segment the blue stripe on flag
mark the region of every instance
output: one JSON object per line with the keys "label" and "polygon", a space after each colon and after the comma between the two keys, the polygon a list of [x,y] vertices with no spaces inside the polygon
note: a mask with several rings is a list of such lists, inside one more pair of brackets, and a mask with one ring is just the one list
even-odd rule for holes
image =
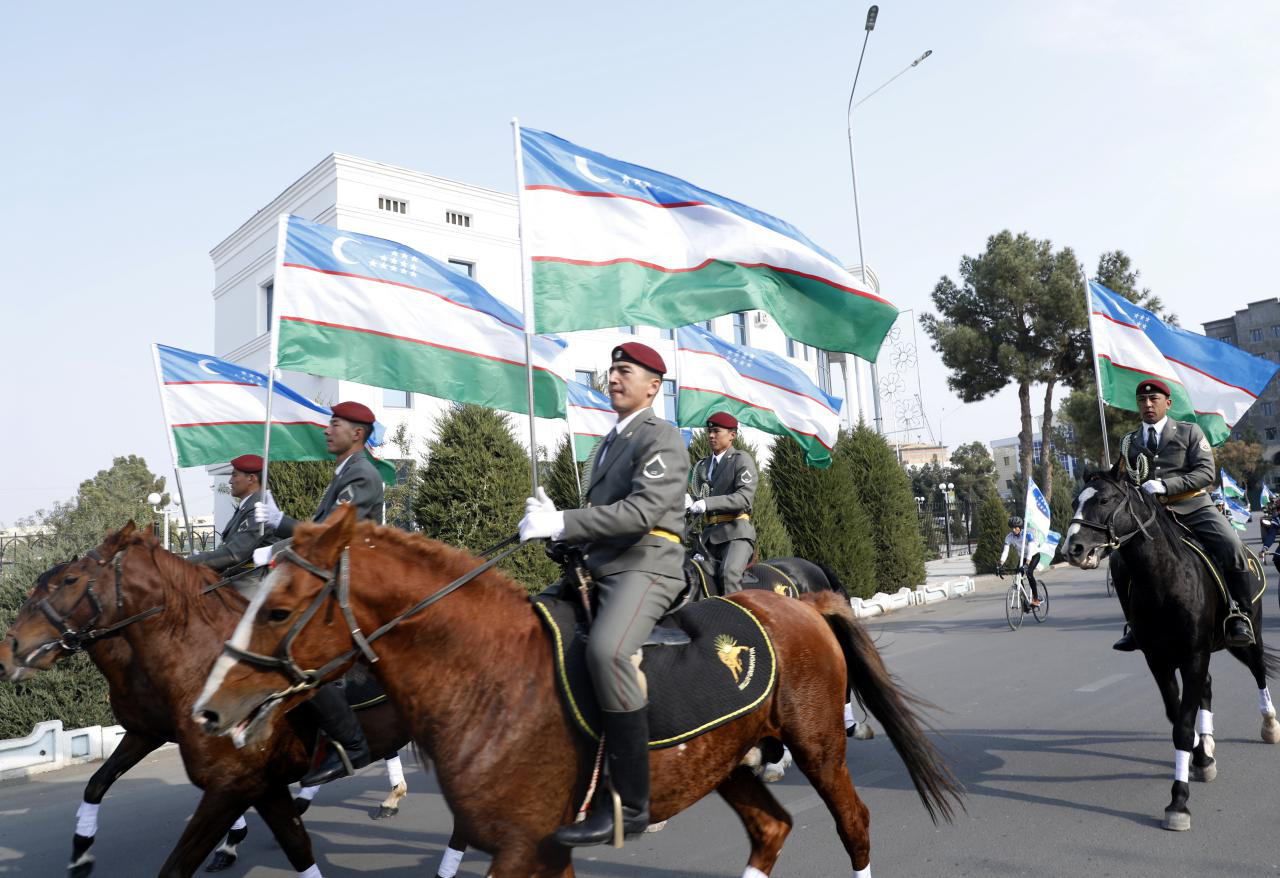
{"label": "blue stripe on flag", "polygon": [[759,349],[736,345],[721,339],[699,326],[688,326],[677,329],[679,349],[716,354],[724,358],[739,373],[747,377],[817,401],[837,415],[840,411],[843,403],[842,399],[826,393],[816,386],[804,373],[777,354]]}
{"label": "blue stripe on flag", "polygon": [[566,381],[568,404],[586,408],[599,409],[610,413],[614,413],[610,400],[603,394],[589,386],[577,381]]}

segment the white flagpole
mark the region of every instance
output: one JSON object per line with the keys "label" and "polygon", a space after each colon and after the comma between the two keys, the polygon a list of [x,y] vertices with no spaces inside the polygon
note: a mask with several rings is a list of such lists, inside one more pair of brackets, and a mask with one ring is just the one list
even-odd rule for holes
{"label": "white flagpole", "polygon": [[[282,280],[282,270],[287,239],[288,215],[282,213],[278,219],[278,231],[273,282],[273,295],[271,303],[271,313],[268,317],[269,347],[267,370],[268,384],[265,404],[263,462],[261,485],[264,503],[267,497],[268,488],[269,456],[272,407],[278,350],[279,309],[275,306],[274,291],[279,288]],[[265,535],[265,521],[260,526],[260,536]]]}
{"label": "white flagpole", "polygon": [[[188,551],[192,551],[194,547],[194,536],[186,504],[181,480],[175,441],[173,434],[172,420],[168,408],[164,388],[162,370],[160,364],[157,345],[153,343],[152,348],[153,360],[161,406],[162,413],[165,423],[172,464],[185,526],[187,530],[187,541]],[[165,546],[165,550],[169,550],[170,546]]]}
{"label": "white flagpole", "polygon": [[536,331],[529,260],[526,244],[524,207],[524,182],[523,159],[519,118],[514,116],[511,121],[513,133],[518,213],[518,231],[520,243],[521,279],[524,317],[527,391],[529,422],[531,479],[532,491],[535,496],[539,487],[537,465],[538,447],[536,437],[534,381],[532,359],[532,336]]}
{"label": "white flagpole", "polygon": [[1103,447],[1103,461],[1105,467],[1110,468],[1111,464],[1108,435],[1098,359],[1092,326],[1092,300],[1087,273],[1081,266],[1084,285],[1087,323],[1089,330],[1092,357],[1095,376],[1095,384],[1101,428]]}

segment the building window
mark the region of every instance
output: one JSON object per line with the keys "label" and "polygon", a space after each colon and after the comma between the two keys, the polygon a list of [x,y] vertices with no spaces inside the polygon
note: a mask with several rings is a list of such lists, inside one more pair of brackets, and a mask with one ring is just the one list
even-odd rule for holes
{"label": "building window", "polygon": [[594,387],[595,373],[590,370],[575,370],[575,381],[589,387]]}
{"label": "building window", "polygon": [[1260,328],[1255,328],[1251,330],[1251,339],[1256,342],[1263,340],[1263,330]]}
{"label": "building window", "polygon": [[739,345],[746,346],[748,341],[747,316],[745,312],[737,312],[732,315],[734,342]]}
{"label": "building window", "polygon": [[785,346],[786,356],[792,358],[796,358],[796,344],[794,340],[788,336],[785,340]]}
{"label": "building window", "polygon": [[664,417],[675,425],[676,422],[676,386],[674,380],[663,380],[662,385]]}
{"label": "building window", "polygon": [[396,199],[385,196],[379,196],[378,201],[379,210],[380,209],[401,214],[407,214],[407,201],[400,199]]}
{"label": "building window", "polygon": [[713,321],[709,319],[700,323],[699,325],[708,332],[714,334]]}
{"label": "building window", "polygon": [[1003,456],[1003,466],[1007,467],[1010,466],[1010,456]]}
{"label": "building window", "polygon": [[1280,324],[1276,324],[1271,326],[1272,333],[1274,337],[1280,338]]}
{"label": "building window", "polygon": [[1235,346],[1236,341],[1234,335],[1228,335],[1226,336],[1222,336],[1220,340],[1227,344]]}
{"label": "building window", "polygon": [[476,263],[470,261],[452,258],[447,261],[450,268],[459,273],[474,279]]}
{"label": "building window", "polygon": [[674,329],[666,328],[660,328],[660,338],[667,340],[675,340],[676,337]]}
{"label": "building window", "polygon": [[818,377],[818,385],[820,389],[827,393],[831,393],[831,378],[829,364],[829,356],[827,351],[819,349],[817,353]]}
{"label": "building window", "polygon": [[1265,436],[1267,440],[1272,441],[1276,439],[1277,433],[1277,428],[1273,427],[1266,427],[1265,430]]}
{"label": "building window", "polygon": [[393,408],[406,409],[411,407],[411,397],[410,392],[402,390],[388,389],[384,389],[383,394],[383,404],[385,408]]}
{"label": "building window", "polygon": [[261,313],[263,317],[263,324],[262,331],[269,333],[272,329],[272,322],[274,314],[273,308],[274,304],[274,284],[272,279],[260,286],[261,294],[260,293],[261,302]]}
{"label": "building window", "polygon": [[1271,402],[1264,402],[1261,404],[1262,408],[1262,414],[1265,416],[1272,416],[1274,411],[1274,404]]}
{"label": "building window", "polygon": [[626,325],[618,327],[618,331],[625,334],[636,335],[636,327],[633,325]]}
{"label": "building window", "polygon": [[446,223],[465,228],[470,228],[472,223],[472,215],[450,210],[446,212]]}

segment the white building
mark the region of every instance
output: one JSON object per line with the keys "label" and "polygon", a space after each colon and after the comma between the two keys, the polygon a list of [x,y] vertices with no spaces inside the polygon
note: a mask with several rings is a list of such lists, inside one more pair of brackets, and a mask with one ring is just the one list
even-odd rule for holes
{"label": "white building", "polygon": [[[345,230],[392,239],[452,265],[477,280],[495,297],[522,312],[516,197],[512,195],[348,155],[331,154],[299,178],[213,248],[215,355],[266,372],[278,215],[293,214]],[[434,418],[449,403],[423,395],[371,387],[350,382],[286,372],[280,380],[323,404],[351,399],[368,405],[390,432],[404,423],[419,445],[434,434]],[[709,328],[724,338],[788,356],[820,385],[836,394],[845,396],[842,366],[831,364],[826,353],[787,339],[773,320],[762,312],[747,312],[708,320]],[[647,327],[627,327],[620,330],[596,330],[566,334],[573,369],[580,381],[606,370],[611,349],[620,341],[636,337],[658,350],[670,365],[674,359],[673,331]],[[565,422],[538,420],[537,443],[552,449],[566,429]],[[657,410],[674,420],[674,380],[668,380]],[[224,522],[232,509],[225,493],[215,492],[218,522]],[[767,452],[770,436],[746,429],[743,436]],[[519,416],[518,436],[527,436],[525,416]],[[229,470],[213,468],[214,474],[223,479]],[[845,405],[856,420],[859,406]],[[399,453],[388,447],[383,455],[395,458]]]}

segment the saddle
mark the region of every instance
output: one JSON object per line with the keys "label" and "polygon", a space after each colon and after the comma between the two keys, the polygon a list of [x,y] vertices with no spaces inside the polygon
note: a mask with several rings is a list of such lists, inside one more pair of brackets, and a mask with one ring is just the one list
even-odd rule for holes
{"label": "saddle", "polygon": [[[651,638],[643,647],[639,669],[647,684],[650,750],[674,746],[718,727],[753,710],[769,695],[775,685],[776,663],[771,639],[753,614],[735,601],[715,597],[680,608],[663,619],[655,630],[659,639]],[[585,656],[588,635],[579,599],[540,595],[531,600],[551,639],[558,689],[575,724],[588,737],[598,740],[602,726]]]}
{"label": "saddle", "polygon": [[[686,586],[675,606],[682,606],[695,600],[700,600],[715,596],[716,592],[722,589],[719,571],[719,562],[713,558],[699,554],[687,558],[684,567]],[[779,568],[766,562],[758,562],[745,569],[741,582],[742,589],[765,589],[791,597],[799,597],[802,590],[791,576]]]}
{"label": "saddle", "polygon": [[348,704],[357,711],[373,707],[386,701],[387,697],[381,683],[370,671],[366,665],[357,663],[343,675],[344,685],[343,691]]}

